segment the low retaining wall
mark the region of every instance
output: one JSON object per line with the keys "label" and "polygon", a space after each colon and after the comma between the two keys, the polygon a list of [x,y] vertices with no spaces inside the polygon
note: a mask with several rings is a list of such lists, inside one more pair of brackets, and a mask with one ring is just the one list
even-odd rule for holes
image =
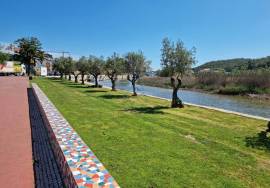
{"label": "low retaining wall", "polygon": [[75,131],[69,124],[52,103],[36,84],[32,83],[32,87],[42,113],[43,118],[47,127],[49,135],[55,156],[56,156],[59,167],[62,172],[63,179],[65,184],[67,188],[81,187],[91,187],[95,188],[97,187],[114,188],[119,186],[112,176],[109,173],[87,145],[83,141]]}

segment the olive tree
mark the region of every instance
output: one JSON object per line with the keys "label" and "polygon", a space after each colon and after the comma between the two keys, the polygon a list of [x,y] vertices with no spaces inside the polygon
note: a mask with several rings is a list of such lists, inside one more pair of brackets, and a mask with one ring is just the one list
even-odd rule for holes
{"label": "olive tree", "polygon": [[55,58],[53,64],[53,70],[59,72],[61,80],[62,78],[63,80],[63,76],[65,72],[65,59],[62,57],[58,58]]}
{"label": "olive tree", "polygon": [[21,38],[15,41],[15,43],[18,47],[19,49],[18,56],[17,58],[24,64],[26,68],[26,72],[29,77],[30,74],[30,70],[35,66],[37,61],[42,61],[44,58],[44,52],[42,49],[42,45],[40,41],[37,38],[33,37],[28,38],[24,37],[25,38]]}
{"label": "olive tree", "polygon": [[89,62],[88,73],[93,76],[95,80],[95,85],[93,86],[97,87],[99,86],[98,83],[98,78],[102,73],[103,68],[104,64],[104,61],[102,57],[100,57],[90,56],[88,62]]}
{"label": "olive tree", "polygon": [[79,72],[80,72],[81,78],[81,84],[85,85],[84,84],[84,77],[88,72],[89,66],[88,59],[84,56],[82,56],[78,61],[76,64],[76,66]]}
{"label": "olive tree", "polygon": [[161,60],[161,66],[168,71],[168,75],[170,76],[170,82],[171,86],[173,89],[171,107],[173,108],[180,107],[180,108],[184,107],[184,106],[181,99],[179,99],[178,94],[177,96],[178,91],[182,84],[182,79],[184,75],[188,73],[191,69],[191,66],[196,63],[195,58],[195,53],[196,51],[194,47],[190,50],[186,49],[183,42],[179,40],[176,43],[172,42],[167,38],[165,38],[162,42],[162,46],[161,53],[162,51]]}
{"label": "olive tree", "polygon": [[73,71],[74,63],[72,58],[70,57],[64,58],[65,60],[64,66],[65,70],[65,75],[68,75],[68,80],[71,80],[71,75]]}
{"label": "olive tree", "polygon": [[111,80],[112,86],[112,91],[115,91],[116,89],[115,87],[115,83],[119,74],[123,73],[124,69],[124,59],[117,54],[115,53],[110,57],[108,57],[104,66],[104,70],[106,75]]}
{"label": "olive tree", "polygon": [[137,52],[129,52],[125,57],[125,71],[127,75],[127,80],[131,82],[133,90],[133,96],[135,96],[137,95],[136,90],[136,82],[141,76],[145,74],[148,69],[150,68],[150,64],[151,62],[147,60],[141,51]]}
{"label": "olive tree", "polygon": [[60,73],[60,78],[62,79],[65,74],[65,79],[67,74],[68,76],[69,74],[69,80],[71,80],[71,75],[73,67],[73,61],[71,57],[58,57],[60,58],[55,58],[53,65],[53,69],[58,72]]}
{"label": "olive tree", "polygon": [[78,83],[78,77],[80,74],[79,67],[80,67],[79,63],[80,65],[79,61],[73,61],[72,66],[73,64],[72,69],[72,70],[71,74],[73,74],[75,83]]}

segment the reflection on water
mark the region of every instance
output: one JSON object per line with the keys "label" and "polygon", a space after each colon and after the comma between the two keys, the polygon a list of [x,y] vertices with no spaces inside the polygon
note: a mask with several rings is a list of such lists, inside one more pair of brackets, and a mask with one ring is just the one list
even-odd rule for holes
{"label": "reflection on water", "polygon": [[[237,97],[232,97],[221,95],[217,95],[198,92],[194,91],[180,90],[179,93],[180,98],[185,102],[201,105],[209,106],[238,112],[247,114],[260,116],[263,117],[270,118],[270,108],[269,104],[262,104],[256,103],[251,100],[244,100]],[[172,89],[167,89],[147,86],[137,85],[137,89],[138,93],[142,94],[151,95],[164,98],[171,99]],[[132,88],[129,82],[125,81],[120,81],[116,83],[116,88],[123,90],[132,91]],[[105,81],[100,81],[100,84],[106,86],[112,86],[109,80]]]}

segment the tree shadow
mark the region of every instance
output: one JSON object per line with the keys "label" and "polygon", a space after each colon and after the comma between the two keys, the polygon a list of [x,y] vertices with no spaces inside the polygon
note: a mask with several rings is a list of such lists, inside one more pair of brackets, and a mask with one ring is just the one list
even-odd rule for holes
{"label": "tree shadow", "polygon": [[70,84],[64,84],[68,86],[66,87],[79,88],[90,88],[86,85],[74,84],[72,84],[74,85]]}
{"label": "tree shadow", "polygon": [[250,147],[263,150],[267,150],[270,151],[270,139],[267,135],[267,131],[261,131],[261,132],[256,135],[258,136],[248,137],[245,138],[247,148],[248,147]]}
{"label": "tree shadow", "polygon": [[83,92],[90,93],[103,93],[108,91],[102,90],[86,90]]}
{"label": "tree shadow", "polygon": [[57,78],[47,78],[50,80],[54,82],[63,82],[63,79]]}
{"label": "tree shadow", "polygon": [[120,99],[129,98],[129,95],[102,95],[98,97],[100,97],[106,99]]}
{"label": "tree shadow", "polygon": [[102,85],[94,86],[96,85],[91,85],[88,87],[93,88],[102,88],[103,86]]}
{"label": "tree shadow", "polygon": [[167,109],[170,107],[160,106],[156,106],[152,107],[138,107],[124,110],[127,111],[136,112],[140,113],[153,114],[164,114],[166,113],[161,110],[166,109]]}
{"label": "tree shadow", "polygon": [[70,81],[64,81],[60,80],[60,81],[55,80],[55,82],[61,82],[59,83],[68,87],[77,88],[89,88],[89,85],[83,85],[79,83],[75,83]]}

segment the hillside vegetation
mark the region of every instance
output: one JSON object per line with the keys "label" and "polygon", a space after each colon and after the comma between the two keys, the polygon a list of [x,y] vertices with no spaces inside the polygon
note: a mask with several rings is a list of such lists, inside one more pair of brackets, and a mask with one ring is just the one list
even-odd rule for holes
{"label": "hillside vegetation", "polygon": [[[231,73],[217,72],[213,71],[203,72],[199,72],[195,74],[184,76],[182,80],[182,88],[192,89],[196,89],[206,91],[213,93],[229,95],[246,95],[250,96],[254,98],[255,97],[261,99],[270,99],[270,70],[264,70],[259,70],[255,71],[255,70],[240,71]],[[170,77],[142,77],[138,83],[142,85],[146,85],[150,86],[166,88],[171,88],[170,83]],[[252,94],[257,94],[256,96]]]}
{"label": "hillside vegetation", "polygon": [[243,70],[251,70],[266,69],[270,69],[270,56],[267,57],[255,59],[245,58],[240,58],[225,60],[221,60],[208,62],[204,64],[194,68],[193,70],[196,72],[200,71],[204,69],[217,70],[223,70],[226,72],[231,72]]}
{"label": "hillside vegetation", "polygon": [[[192,69],[195,72],[191,72],[182,78],[182,83],[181,87],[184,88],[196,89],[213,92],[214,93],[230,95],[247,95],[261,99],[270,99],[270,56],[256,59],[241,58],[226,60],[212,61],[199,66]],[[139,84],[167,88],[171,88],[170,83],[170,77],[168,73],[168,69],[164,68],[157,71],[157,77],[144,77],[139,80]]]}

